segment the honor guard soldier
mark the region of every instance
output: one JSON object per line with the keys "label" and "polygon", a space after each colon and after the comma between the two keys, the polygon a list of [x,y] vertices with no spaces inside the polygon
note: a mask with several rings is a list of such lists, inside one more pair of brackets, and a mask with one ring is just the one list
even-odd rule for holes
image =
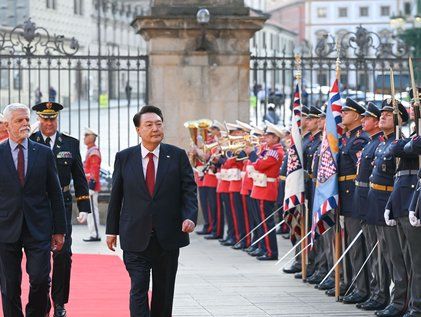
{"label": "honor guard soldier", "polygon": [[406,144],[410,147],[411,138],[403,138],[392,143],[390,152],[397,158],[398,166],[396,174],[395,174],[393,191],[386,207],[388,218],[396,220],[396,227],[398,232],[399,240],[405,262],[406,268],[409,278],[409,285],[410,289],[408,291],[409,303],[406,315],[412,316],[416,315],[418,300],[418,314],[421,315],[420,305],[421,301],[420,294],[416,289],[421,289],[417,284],[421,282],[418,276],[418,281],[413,270],[419,270],[416,266],[419,266],[421,262],[419,262],[415,265],[414,260],[419,259],[419,249],[415,252],[411,252],[410,241],[420,236],[414,235],[415,229],[410,223],[409,218],[410,203],[418,182],[419,156],[411,151],[404,151]]}
{"label": "honor guard soldier", "polygon": [[[357,172],[357,177],[355,181],[354,204],[354,208],[359,212],[367,253],[374,249],[378,239],[376,233],[375,222],[366,216],[371,212],[368,207],[369,205],[367,199],[369,188],[369,179],[373,169],[373,163],[376,150],[378,146],[383,140],[383,133],[379,127],[379,123],[381,112],[373,102],[368,102],[366,111],[363,114],[362,125],[363,131],[369,135],[370,139],[362,152],[358,163]],[[358,308],[366,310],[375,310],[384,308],[389,296],[389,290],[380,288],[381,278],[378,252],[375,252],[370,256],[368,269],[362,268],[358,282],[362,284],[358,288],[365,287],[365,283],[360,279],[368,277],[369,289],[370,293],[368,299],[364,301],[360,293],[346,298],[348,303],[356,303]]]}
{"label": "honor guard soldier", "polygon": [[[395,128],[393,116],[393,106],[391,106],[392,101],[386,99],[382,104],[381,114],[379,125],[383,132],[385,141],[381,142],[377,148],[375,154],[373,170],[370,179],[370,187],[368,195],[368,208],[369,212],[365,216],[368,222],[376,224],[377,237],[379,242],[380,254],[384,257],[387,267],[380,265],[381,272],[380,289],[389,289],[391,278],[394,283],[393,295],[390,304],[382,310],[375,311],[377,316],[400,316],[404,313],[407,303],[407,293],[408,285],[407,274],[397,231],[396,226],[387,226],[384,216],[387,202],[389,199],[393,190],[394,180],[393,180],[396,169],[396,159],[391,153],[391,146],[395,139]],[[399,103],[399,120],[405,123],[408,119],[408,114],[405,108]]]}
{"label": "honor guard soldier", "polygon": [[84,238],[83,241],[90,242],[101,241],[101,238],[99,234],[99,230],[100,220],[99,215],[98,196],[101,189],[100,178],[101,157],[101,153],[98,147],[95,143],[98,136],[98,133],[91,128],[87,127],[85,130],[84,142],[87,147],[87,151],[84,166],[85,174],[88,182],[91,205],[91,212],[88,216],[87,220],[88,228],[90,235],[88,238]]}
{"label": "honor guard soldier", "polygon": [[51,148],[56,159],[58,174],[63,193],[64,200],[67,213],[67,230],[65,242],[61,252],[53,252],[53,262],[52,285],[51,295],[54,305],[54,317],[62,317],[66,316],[65,304],[68,302],[70,285],[71,261],[72,227],[71,223],[72,209],[72,196],[70,192],[70,183],[73,178],[76,199],[79,213],[78,221],[82,223],[87,221],[87,214],[91,212],[90,207],[88,184],[85,175],[81,158],[78,140],[57,130],[58,121],[57,118],[59,111],[63,109],[63,105],[53,102],[44,102],[31,107],[37,113],[39,122],[39,131],[30,136],[31,140],[45,145]]}
{"label": "honor guard soldier", "polygon": [[[351,243],[357,235],[361,228],[358,212],[353,204],[353,199],[357,169],[357,163],[363,147],[368,143],[368,137],[362,130],[361,124],[362,114],[366,111],[363,107],[351,98],[347,98],[345,104],[342,108],[342,123],[347,130],[346,134],[342,136],[342,143],[339,154],[338,163],[339,176],[338,179],[339,185],[338,189],[339,197],[340,214],[344,220],[347,245]],[[345,281],[350,282],[356,276],[364,261],[364,243],[361,237],[350,250],[349,256],[353,261],[344,264],[346,273],[344,277]],[[353,291],[350,295],[358,294],[363,298],[367,297],[367,288],[360,289],[358,282]],[[335,292],[333,288],[328,291],[328,295],[333,296]],[[345,293],[346,289],[341,287],[341,293]]]}
{"label": "honor guard soldier", "polygon": [[[412,300],[411,301],[407,312],[403,317],[417,316],[421,316],[421,253],[419,247],[419,243],[421,240],[420,203],[420,190],[421,186],[420,169],[418,176],[418,184],[417,189],[413,196],[409,210],[409,214],[408,219],[411,227],[406,228],[408,248],[410,253],[412,268],[411,293]],[[405,152],[418,155],[421,155],[421,136],[415,136],[405,147]]]}
{"label": "honor guard soldier", "polygon": [[253,185],[251,197],[255,199],[257,203],[257,207],[259,211],[260,219],[265,237],[263,242],[264,254],[256,258],[259,260],[278,260],[278,252],[276,236],[276,232],[272,230],[275,226],[274,215],[270,216],[273,212],[274,206],[277,199],[278,191],[278,183],[277,181],[284,154],[280,141],[283,136],[283,132],[273,124],[266,122],[267,126],[265,135],[267,150],[263,158],[259,158],[253,165],[254,169],[253,178]]}

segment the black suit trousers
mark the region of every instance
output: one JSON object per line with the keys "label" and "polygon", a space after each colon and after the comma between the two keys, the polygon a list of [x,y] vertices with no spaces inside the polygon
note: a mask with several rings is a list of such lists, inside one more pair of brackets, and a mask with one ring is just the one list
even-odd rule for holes
{"label": "black suit trousers", "polygon": [[72,259],[71,260],[72,254],[71,248],[72,240],[72,224],[71,220],[72,214],[72,210],[71,195],[70,198],[70,202],[65,202],[66,212],[66,227],[67,227],[64,245],[61,251],[53,253],[53,262],[52,285],[51,294],[54,304],[58,304],[63,305],[67,303],[69,298],[70,286],[71,269]]}
{"label": "black suit trousers", "polygon": [[30,234],[25,224],[20,239],[14,243],[0,243],[0,280],[3,309],[3,317],[24,317],[21,300],[21,290],[22,272],[21,268],[22,254],[22,248],[24,249],[27,261],[26,270],[29,276],[30,285],[29,300],[26,309],[25,317],[34,317],[45,316],[47,308],[47,302],[49,293],[50,281],[49,273],[51,268],[50,261],[51,240],[43,241],[36,241]]}
{"label": "black suit trousers", "polygon": [[[152,234],[147,248],[141,252],[124,251],[123,256],[124,262],[131,279],[130,302],[130,317],[171,317],[172,310],[175,280],[178,266],[179,249],[171,250],[170,251],[162,249],[156,237]],[[153,283],[151,308],[149,308],[148,301],[148,294],[151,269],[152,271],[152,281]]]}

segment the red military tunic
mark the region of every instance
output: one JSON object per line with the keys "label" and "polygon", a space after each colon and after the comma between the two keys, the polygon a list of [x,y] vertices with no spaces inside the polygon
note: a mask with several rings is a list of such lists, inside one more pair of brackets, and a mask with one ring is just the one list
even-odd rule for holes
{"label": "red military tunic", "polygon": [[87,152],[84,164],[84,170],[88,183],[92,180],[96,181],[95,182],[95,187],[94,191],[99,192],[101,188],[100,179],[100,171],[101,159],[101,155],[100,151],[98,147],[94,145],[95,146],[89,147]]}
{"label": "red military tunic", "polygon": [[203,187],[203,173],[201,169],[201,168],[204,164],[198,160],[196,160],[196,165],[194,169],[194,175],[195,181],[198,187]]}
{"label": "red military tunic", "polygon": [[229,159],[222,164],[220,169],[218,172],[218,176],[217,193],[229,193],[229,188],[230,182],[228,179],[228,168],[227,166]]}
{"label": "red military tunic", "polygon": [[[255,171],[253,174],[253,186],[251,194],[251,197],[255,199],[269,201],[274,202],[277,200],[278,190],[278,181],[279,171],[282,164],[284,153],[281,144],[276,144],[268,148],[263,157],[258,159],[253,165]],[[263,183],[267,182],[264,186],[261,181],[263,179]]]}

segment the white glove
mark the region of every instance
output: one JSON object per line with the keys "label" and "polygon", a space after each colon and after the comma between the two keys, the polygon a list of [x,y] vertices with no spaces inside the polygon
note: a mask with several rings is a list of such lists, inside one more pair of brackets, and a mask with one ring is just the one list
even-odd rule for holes
{"label": "white glove", "polygon": [[88,213],[84,212],[80,212],[78,217],[77,218],[78,222],[81,223],[85,223],[87,221]]}
{"label": "white glove", "polygon": [[388,209],[386,209],[384,213],[384,217],[386,225],[389,226],[394,226],[396,225],[396,221],[392,219],[391,221],[390,216],[390,212],[392,212]]}
{"label": "white glove", "polygon": [[409,220],[410,224],[414,227],[421,227],[421,223],[420,219],[417,218],[415,214],[415,211],[409,211]]}
{"label": "white glove", "polygon": [[340,215],[339,218],[339,220],[341,228],[345,228],[345,222],[344,224],[345,219],[344,216]]}

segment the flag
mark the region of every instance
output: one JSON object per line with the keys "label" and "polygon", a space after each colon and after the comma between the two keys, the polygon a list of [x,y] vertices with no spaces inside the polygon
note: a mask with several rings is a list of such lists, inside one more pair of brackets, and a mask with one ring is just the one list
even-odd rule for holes
{"label": "flag", "polygon": [[303,155],[301,129],[301,105],[299,84],[297,83],[294,95],[293,106],[293,114],[291,130],[291,144],[287,152],[287,168],[285,184],[285,193],[283,205],[284,215],[284,219],[291,229],[291,239],[292,241],[300,235],[299,221],[300,215],[299,209],[295,207],[304,204],[305,200],[304,175],[303,163]]}
{"label": "flag", "polygon": [[338,207],[338,160],[340,139],[343,129],[342,125],[341,110],[342,108],[341,99],[338,87],[338,80],[335,80],[329,94],[329,99],[326,111],[326,121],[323,133],[317,177],[316,187],[314,196],[312,230],[312,240],[324,233],[327,229],[335,224],[335,211]]}

